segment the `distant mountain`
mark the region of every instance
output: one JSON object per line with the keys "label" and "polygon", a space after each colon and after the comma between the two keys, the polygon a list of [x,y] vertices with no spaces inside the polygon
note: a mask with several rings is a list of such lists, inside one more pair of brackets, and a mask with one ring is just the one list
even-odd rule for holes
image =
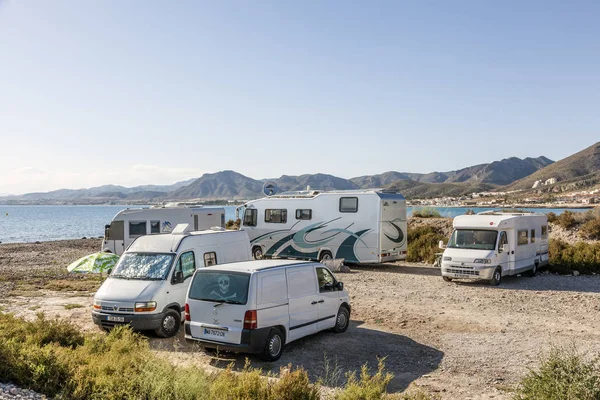
{"label": "distant mountain", "polygon": [[331,175],[318,173],[319,174],[308,174],[297,176],[282,175],[281,177],[274,180],[280,189],[284,191],[306,190],[307,186],[309,186],[314,189],[327,190],[350,190],[359,188],[358,185],[349,180]]}
{"label": "distant mountain", "polygon": [[411,180],[399,180],[392,184],[387,186],[388,189],[400,192],[407,198],[423,198],[446,197],[458,197],[479,192],[490,191],[498,186],[482,183],[473,184],[463,183],[433,183],[419,182]]}
{"label": "distant mountain", "polygon": [[600,142],[591,146],[562,160],[556,162],[516,182],[508,187],[508,189],[520,189],[525,190],[534,188],[539,191],[555,191],[553,192],[574,190],[591,186],[600,183]]}
{"label": "distant mountain", "polygon": [[168,199],[177,200],[207,198],[219,199],[229,198],[233,199],[259,197],[262,193],[263,182],[245,176],[237,172],[228,170],[209,174],[205,174],[188,185],[180,188],[167,195]]}

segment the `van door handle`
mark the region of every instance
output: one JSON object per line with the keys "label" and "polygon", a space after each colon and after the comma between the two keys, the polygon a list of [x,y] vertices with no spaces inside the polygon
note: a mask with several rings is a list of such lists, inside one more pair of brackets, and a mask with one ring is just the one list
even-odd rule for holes
{"label": "van door handle", "polygon": [[317,301],[313,301],[312,303],[311,301],[311,305],[314,305],[318,303]]}
{"label": "van door handle", "polygon": [[324,301],[322,298],[319,302],[318,300],[318,303],[324,303]]}

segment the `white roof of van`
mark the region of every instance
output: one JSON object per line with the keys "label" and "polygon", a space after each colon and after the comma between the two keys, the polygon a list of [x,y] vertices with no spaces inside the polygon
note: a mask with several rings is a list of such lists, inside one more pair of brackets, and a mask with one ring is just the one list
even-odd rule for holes
{"label": "white roof of van", "polygon": [[526,213],[514,213],[488,212],[474,215],[461,215],[454,218],[453,223],[453,227],[476,228],[496,228],[503,222],[520,218],[535,216],[537,217],[544,216],[544,214]]}
{"label": "white roof of van", "polygon": [[245,232],[236,230],[209,230],[187,232],[182,234],[155,234],[145,235],[138,238],[131,244],[127,250],[129,252],[142,252],[165,253],[175,252],[182,240],[188,237],[195,236],[218,234],[240,234],[245,235]]}
{"label": "white roof of van", "polygon": [[239,262],[232,263],[212,266],[201,269],[204,270],[215,270],[237,272],[251,272],[273,268],[294,265],[306,265],[317,264],[313,261],[309,261],[271,259],[267,260],[259,260]]}

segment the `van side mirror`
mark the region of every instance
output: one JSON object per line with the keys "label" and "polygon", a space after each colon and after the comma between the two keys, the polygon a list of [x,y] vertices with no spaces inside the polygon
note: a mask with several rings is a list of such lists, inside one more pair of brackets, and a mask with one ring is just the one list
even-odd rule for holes
{"label": "van side mirror", "polygon": [[440,240],[439,243],[439,248],[441,249],[445,249],[446,247],[443,240]]}
{"label": "van side mirror", "polygon": [[338,291],[343,291],[344,287],[344,286],[343,282],[337,282],[336,287]]}
{"label": "van side mirror", "polygon": [[183,272],[181,271],[176,271],[174,274],[173,278],[173,282],[171,283],[176,284],[181,283],[184,281],[183,276]]}
{"label": "van side mirror", "polygon": [[500,252],[504,252],[508,251],[508,246],[507,244],[503,244],[502,246],[501,244],[500,251]]}

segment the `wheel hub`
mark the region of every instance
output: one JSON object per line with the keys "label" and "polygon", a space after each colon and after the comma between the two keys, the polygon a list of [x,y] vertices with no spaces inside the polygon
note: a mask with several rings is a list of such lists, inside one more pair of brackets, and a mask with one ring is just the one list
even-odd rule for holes
{"label": "wheel hub", "polygon": [[272,337],[269,343],[269,351],[271,355],[271,356],[275,356],[280,353],[281,347],[281,341],[280,337],[276,335]]}

